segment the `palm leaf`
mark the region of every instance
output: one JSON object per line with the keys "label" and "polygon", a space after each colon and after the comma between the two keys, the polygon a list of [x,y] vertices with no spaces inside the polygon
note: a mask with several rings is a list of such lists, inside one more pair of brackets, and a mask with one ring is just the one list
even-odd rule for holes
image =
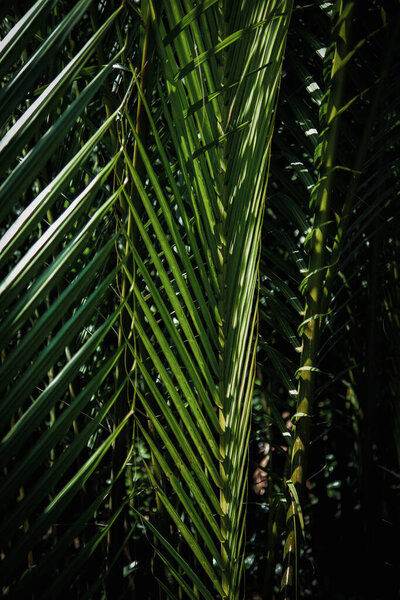
{"label": "palm leaf", "polygon": [[[103,154],[110,145],[106,138],[116,125],[122,98],[114,98],[119,109],[107,118],[98,114],[99,94],[104,83],[112,81],[112,69],[122,52],[110,51],[104,64],[97,64],[94,55],[117,21],[119,9],[103,19],[97,31],[82,37],[82,27],[90,1],[81,0],[63,17],[54,11],[54,2],[38,2],[11,29],[1,43],[2,69],[9,77],[1,89],[3,134],[0,147],[2,169],[0,186],[2,230],[1,249],[2,365],[2,433],[0,447],[2,470],[1,503],[5,510],[0,527],[2,534],[1,581],[8,593],[23,598],[42,586],[36,574],[47,570],[48,594],[64,588],[67,580],[87,562],[117,518],[119,510],[109,513],[107,527],[85,544],[87,522],[106,512],[111,486],[105,483],[110,474],[104,459],[130,419],[130,412],[110,431],[107,419],[122,390],[113,390],[113,372],[123,349],[118,348],[115,324],[124,305],[119,303],[112,287],[124,263],[115,261],[114,249],[120,239],[113,226],[115,208],[123,188],[112,181],[121,153]],[[61,577],[67,551],[79,536],[83,548]],[[76,35],[82,46],[71,61],[68,57],[67,38]],[[88,114],[100,124],[94,134],[89,136],[84,124]],[[111,352],[99,351],[104,339],[116,336]],[[90,494],[85,493],[85,484],[95,474],[100,479]],[[78,505],[85,506],[85,518],[74,521]],[[60,164],[57,154],[61,143],[67,149]],[[24,60],[22,67],[14,67],[22,53]],[[41,36],[55,19],[50,35]],[[54,58],[50,77],[48,67],[50,55]],[[53,566],[53,576],[48,579],[50,561]]]}
{"label": "palm leaf", "polygon": [[[163,172],[157,172],[139,136],[133,119],[128,115],[132,139],[146,172],[142,178],[126,151],[125,159],[134,194],[124,193],[135,224],[136,241],[125,231],[135,263],[134,274],[127,264],[125,271],[136,297],[133,307],[128,309],[140,344],[129,344],[143,378],[137,382],[137,394],[152,426],[137,423],[148,443],[158,468],[148,473],[164,515],[190,550],[190,559],[172,549],[168,534],[152,527],[162,555],[182,591],[190,596],[239,598],[243,569],[244,505],[246,490],[247,454],[254,369],[257,270],[270,141],[286,33],[291,3],[251,5],[242,12],[212,3],[189,10],[189,3],[165,3],[165,21],[152,11],[153,29],[162,75],[157,90],[162,102],[162,114],[173,145],[164,147],[145,96],[141,95]],[[168,489],[176,493],[170,499]]]}

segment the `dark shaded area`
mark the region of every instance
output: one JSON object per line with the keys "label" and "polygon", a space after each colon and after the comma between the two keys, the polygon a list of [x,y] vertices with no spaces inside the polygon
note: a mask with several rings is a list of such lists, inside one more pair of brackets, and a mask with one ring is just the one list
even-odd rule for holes
{"label": "dark shaded area", "polygon": [[[358,3],[352,23],[351,44],[360,48],[348,65],[345,102],[356,99],[341,116],[337,162],[350,169],[362,159],[353,210],[345,238],[325,328],[322,332],[315,404],[313,410],[306,499],[304,510],[306,543],[302,545],[299,576],[299,596],[335,600],[399,598],[400,588],[396,575],[400,566],[400,552],[398,548],[400,479],[398,410],[400,354],[396,345],[400,312],[398,266],[400,248],[399,227],[399,133],[397,121],[400,86],[398,53],[395,46],[400,24],[399,8],[392,2]],[[278,556],[282,556],[285,516],[273,517],[277,500],[288,495],[282,486],[274,484],[285,471],[279,447],[285,444],[279,430],[295,404],[286,395],[293,376],[299,355],[290,347],[291,333],[296,336],[295,306],[301,279],[299,272],[308,262],[300,237],[306,229],[310,186],[316,181],[315,156],[322,115],[318,110],[324,97],[329,66],[329,9],[324,12],[311,5],[295,7],[288,39],[272,155],[271,174],[264,230],[261,270],[266,292],[261,302],[261,318],[258,391],[255,404],[254,430],[249,481],[249,502],[267,500],[248,516],[249,530],[256,532],[247,545],[256,555],[260,547],[269,547],[268,520],[273,520],[280,531]],[[249,566],[252,598],[279,597],[265,591],[266,558]],[[355,174],[342,170],[335,175],[333,202],[338,214]],[[267,487],[255,494],[253,477],[262,462],[266,463]],[[278,590],[281,572],[278,558],[273,587]],[[274,309],[279,303],[283,321],[274,319]],[[365,147],[360,147],[366,127],[371,127]],[[275,260],[277,239],[282,261]],[[332,220],[332,245],[337,226]],[[281,293],[283,281],[291,294]],[[291,239],[284,244],[287,231],[292,231]],[[298,248],[291,241],[298,235]]]}

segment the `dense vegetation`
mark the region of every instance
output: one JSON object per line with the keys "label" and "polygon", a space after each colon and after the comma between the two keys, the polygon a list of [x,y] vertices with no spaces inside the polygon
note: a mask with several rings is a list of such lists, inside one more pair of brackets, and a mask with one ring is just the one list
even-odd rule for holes
{"label": "dense vegetation", "polygon": [[399,592],[400,388],[399,188],[400,6],[396,0],[292,2],[288,0],[77,0],[20,0],[0,5],[0,305],[1,309],[0,422],[0,578],[3,597],[20,598],[264,600],[306,598],[353,600],[397,598]]}

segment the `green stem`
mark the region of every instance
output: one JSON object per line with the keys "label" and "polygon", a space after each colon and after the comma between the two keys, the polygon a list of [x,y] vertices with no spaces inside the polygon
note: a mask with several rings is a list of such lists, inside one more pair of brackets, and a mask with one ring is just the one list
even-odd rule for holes
{"label": "green stem", "polygon": [[[313,241],[309,264],[304,323],[302,335],[303,343],[300,366],[300,377],[297,407],[296,411],[298,415],[294,432],[294,443],[291,450],[291,479],[301,500],[304,488],[308,448],[310,439],[311,419],[315,382],[315,375],[321,328],[323,321],[321,310],[325,294],[324,279],[328,233],[327,225],[331,215],[331,199],[333,187],[339,128],[339,120],[338,113],[341,108],[345,81],[345,68],[350,26],[355,0],[341,0],[338,7],[337,38],[334,53],[331,74],[331,87],[327,107],[327,132],[322,144],[320,175],[316,190],[316,204],[314,222]],[[284,550],[284,570],[281,586],[283,598],[288,600],[297,596],[296,582],[297,534],[296,510],[294,503],[290,500],[286,518],[286,538]]]}
{"label": "green stem", "polygon": [[[226,305],[225,293],[227,265],[226,227],[227,209],[227,200],[224,188],[226,169],[225,151],[226,147],[226,138],[219,146],[219,161],[218,178],[216,182],[218,211],[217,220],[217,250],[218,254],[217,275],[219,296],[218,301],[218,310],[221,320],[218,330],[219,354],[219,379],[218,384],[220,404],[219,415],[219,421],[222,431],[220,435],[219,446],[221,454],[224,458],[220,463],[220,473],[222,485],[220,492],[220,503],[222,514],[220,521],[221,532],[224,540],[221,544],[221,554],[223,565],[221,585],[224,592],[224,598],[228,598],[230,593],[229,558],[227,544],[230,540],[227,540],[228,529],[227,522],[227,484],[225,460],[226,450],[226,417],[227,405],[225,376],[226,358],[226,325],[224,316]],[[226,14],[226,3],[220,0],[218,6],[219,20],[218,41],[222,41],[226,36],[226,26],[225,22]],[[218,65],[220,73],[219,80],[226,84],[226,50],[218,55]],[[221,136],[226,133],[227,115],[227,109],[222,99],[222,93],[220,103],[221,120],[219,127]]]}

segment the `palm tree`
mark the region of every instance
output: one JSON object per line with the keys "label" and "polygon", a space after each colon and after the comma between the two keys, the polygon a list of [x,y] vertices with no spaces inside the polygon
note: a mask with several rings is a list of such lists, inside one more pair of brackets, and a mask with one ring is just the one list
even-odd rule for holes
{"label": "palm tree", "polygon": [[[307,556],[322,545],[309,517],[330,504],[323,500],[335,474],[310,485],[307,474],[322,467],[308,448],[322,439],[325,464],[340,463],[344,444],[360,467],[357,471],[344,458],[337,469],[343,495],[328,497],[346,519],[356,503],[344,495],[355,472],[360,506],[357,534],[370,554],[379,531],[374,512],[391,517],[396,488],[383,501],[377,495],[376,463],[389,474],[399,468],[395,330],[398,325],[397,264],[399,240],[396,232],[398,77],[388,78],[396,63],[395,41],[400,22],[398,7],[378,1],[368,10],[348,0],[294,6],[290,0],[175,2],[107,2],[44,0],[2,8],[1,76],[1,293],[2,387],[0,457],[2,464],[1,580],[6,597],[52,598],[68,589],[75,597],[214,598],[275,597],[280,569],[284,598],[298,597],[298,573],[305,588],[312,589]],[[263,447],[267,503],[253,523],[249,487],[258,445]],[[382,325],[390,323],[390,376],[378,405],[374,405],[385,367],[375,349]],[[392,411],[392,453],[377,453],[376,406]],[[331,423],[346,409],[348,413],[343,444]],[[363,321],[376,324],[365,337]],[[379,302],[379,285],[385,283],[384,301]],[[324,425],[312,425],[317,414]],[[343,397],[343,410],[333,403]]]}

